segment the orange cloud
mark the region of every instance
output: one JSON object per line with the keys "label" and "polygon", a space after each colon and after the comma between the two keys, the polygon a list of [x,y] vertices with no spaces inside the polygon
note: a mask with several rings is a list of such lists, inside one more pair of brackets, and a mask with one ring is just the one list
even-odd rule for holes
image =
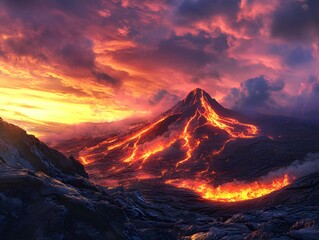
{"label": "orange cloud", "polygon": [[266,6],[263,1],[232,1],[221,5],[218,0],[182,1],[178,3],[171,1],[132,0],[120,1],[88,1],[80,0],[71,7],[65,3],[54,0],[44,6],[39,0],[32,1],[0,1],[0,115],[9,121],[15,121],[32,133],[44,135],[53,130],[85,122],[107,122],[119,120],[138,115],[149,116],[163,112],[195,87],[204,88],[218,100],[222,99],[232,87],[238,87],[247,80],[262,75],[269,79],[285,81],[285,91],[292,96],[297,92],[301,81],[306,81],[309,77],[309,72],[313,75],[318,75],[318,50],[315,39],[311,42],[290,42],[283,36],[276,38],[272,36],[273,15],[280,20],[278,1],[269,1]]}

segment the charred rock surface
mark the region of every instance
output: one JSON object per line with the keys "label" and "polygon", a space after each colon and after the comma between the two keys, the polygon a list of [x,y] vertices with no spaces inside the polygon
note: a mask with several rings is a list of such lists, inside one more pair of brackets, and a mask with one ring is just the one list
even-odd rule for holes
{"label": "charred rock surface", "polygon": [[[291,202],[284,191],[291,191],[287,189],[280,193],[270,196],[257,203],[252,202],[243,204],[216,204],[202,200],[192,193],[170,187],[162,189],[167,194],[162,196],[156,195],[156,191],[152,189],[144,196],[137,191],[120,188],[109,189],[95,185],[83,178],[70,177],[61,179],[52,178],[42,173],[35,173],[28,170],[15,169],[1,165],[0,190],[0,231],[2,239],[277,239],[317,239],[319,229],[318,222],[319,211],[318,204],[312,200],[305,202],[309,193],[295,190],[290,196],[300,200]],[[318,180],[318,176],[310,176],[304,182],[296,184],[293,188],[302,185],[305,189],[314,187],[309,182]],[[314,199],[318,194],[318,189],[311,189],[315,192]],[[151,187],[151,182],[146,184]]]}
{"label": "charred rock surface", "polygon": [[83,178],[60,179],[60,180],[52,178],[42,173],[35,173],[27,170],[11,168],[1,165],[0,176],[0,229],[1,239],[123,239],[128,229],[127,225],[127,220],[119,205],[114,204],[114,200],[107,191],[92,185]]}
{"label": "charred rock surface", "polygon": [[56,150],[50,148],[33,136],[28,134],[20,128],[4,121],[0,117],[0,160],[4,163],[11,167],[24,168],[34,171],[40,171],[45,173],[50,176],[57,176],[62,174],[77,175],[88,177],[87,173],[86,173],[82,164],[81,164],[72,157],[68,158]]}

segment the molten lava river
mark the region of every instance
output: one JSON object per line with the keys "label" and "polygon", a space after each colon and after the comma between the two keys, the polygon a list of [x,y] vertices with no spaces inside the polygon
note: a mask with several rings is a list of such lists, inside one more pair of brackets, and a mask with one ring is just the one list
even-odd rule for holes
{"label": "molten lava river", "polygon": [[257,126],[240,121],[231,111],[223,108],[203,90],[196,89],[192,92],[182,101],[155,121],[138,128],[123,136],[111,137],[87,147],[79,153],[79,157],[91,175],[100,175],[97,182],[101,184],[106,179],[129,180],[136,179],[158,179],[173,186],[190,190],[198,194],[203,198],[215,201],[228,202],[241,201],[260,197],[285,187],[293,181],[293,176],[285,174],[271,178],[264,177],[252,182],[233,181],[216,186],[212,185],[216,174],[211,168],[212,160],[224,151],[231,142],[255,138],[260,134]]}

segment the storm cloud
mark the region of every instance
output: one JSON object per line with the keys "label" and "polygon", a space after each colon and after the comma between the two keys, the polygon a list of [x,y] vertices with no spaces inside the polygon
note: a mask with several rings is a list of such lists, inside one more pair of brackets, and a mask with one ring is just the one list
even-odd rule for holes
{"label": "storm cloud", "polygon": [[274,37],[280,37],[289,40],[302,40],[306,41],[310,38],[319,36],[319,27],[318,29],[319,21],[319,2],[315,0],[307,0],[303,1],[288,1],[279,8],[274,13],[274,17],[273,22],[271,28],[271,32]]}
{"label": "storm cloud", "polygon": [[262,76],[250,79],[249,79],[242,83],[241,82],[240,88],[235,88],[231,89],[228,96],[226,97],[226,101],[230,101],[233,105],[232,106],[233,109],[237,109],[245,111],[260,111],[262,112],[271,110],[275,110],[277,106],[274,100],[273,94],[280,91],[284,88],[284,83],[280,81],[272,82],[266,79]]}
{"label": "storm cloud", "polygon": [[239,7],[240,1],[236,0],[222,1],[224,0],[200,0],[196,1],[190,0],[184,0],[178,7],[176,12],[179,16],[181,20],[186,22],[204,20],[211,17],[215,16],[219,16],[232,17],[237,15],[239,11]]}

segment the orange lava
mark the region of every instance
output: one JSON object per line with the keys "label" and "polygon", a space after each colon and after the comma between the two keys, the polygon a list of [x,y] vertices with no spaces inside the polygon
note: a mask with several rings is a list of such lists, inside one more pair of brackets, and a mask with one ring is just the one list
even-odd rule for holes
{"label": "orange lava", "polygon": [[[219,129],[224,132],[221,145],[218,149],[212,149],[211,158],[212,158],[222,153],[229,142],[238,139],[244,139],[256,137],[259,131],[257,127],[252,124],[241,122],[225,113],[219,113],[218,108],[214,109],[213,104],[207,95],[202,91],[195,90],[190,97],[194,96],[193,102],[189,103],[196,107],[194,113],[183,121],[184,113],[173,113],[165,115],[153,123],[133,133],[120,137],[115,137],[105,140],[94,146],[85,148],[80,154],[80,159],[84,165],[90,164],[99,159],[107,157],[120,156],[115,166],[108,169],[108,173],[113,174],[123,171],[129,166],[135,171],[134,177],[137,179],[160,178],[176,172],[180,173],[190,171],[191,165],[185,170],[185,164],[191,160],[198,161],[195,157],[194,153],[204,141],[214,141],[215,135],[204,134],[200,137],[197,130],[202,127],[211,127],[214,129]],[[282,188],[290,184],[293,178],[286,175],[277,177],[268,181],[262,180],[249,183],[243,182],[234,182],[228,183],[215,187],[208,181],[202,180],[210,174],[209,165],[207,162],[198,168],[194,174],[195,180],[182,179],[174,180],[167,180],[166,183],[181,188],[185,188],[193,191],[199,194],[203,198],[215,201],[226,202],[234,202],[257,198],[265,195]],[[181,159],[173,159],[172,165],[169,161],[165,162],[165,170],[162,169],[160,174],[156,175],[147,172],[146,162],[151,160],[162,159],[160,153],[170,148],[175,143],[179,144],[182,155]],[[174,123],[174,134],[170,133],[169,136],[162,135],[153,137],[147,133],[156,132],[156,128],[162,128],[161,124],[170,117],[181,115]],[[150,136],[152,137],[150,141],[144,141]]]}
{"label": "orange lava", "polygon": [[152,129],[160,123],[167,119],[167,118],[171,116],[165,116],[160,119],[146,128],[143,129],[134,134],[133,135],[126,138],[113,145],[108,146],[107,150],[109,151],[124,145],[124,144],[128,143],[133,140],[139,138],[144,134],[151,130]]}
{"label": "orange lava", "polygon": [[[207,123],[196,127],[196,129],[208,124],[212,126],[223,130],[229,134],[230,138],[225,141],[223,145],[220,149],[216,150],[212,153],[213,156],[217,155],[223,151],[227,143],[235,139],[244,138],[251,138],[255,137],[258,133],[258,128],[252,124],[242,123],[235,119],[228,117],[224,117],[219,115],[212,109],[202,91],[201,92],[200,100],[201,106],[201,111],[196,111],[195,115],[187,122],[183,132],[181,136],[185,141],[184,147],[186,147],[186,157],[177,163],[176,168],[188,161],[191,157],[196,148],[200,145],[201,141],[197,142],[193,145],[190,144],[191,133],[189,130],[189,125],[197,115],[197,119],[204,117],[207,121]],[[203,139],[206,139],[205,135]],[[196,102],[192,103],[195,104]]]}
{"label": "orange lava", "polygon": [[[145,135],[161,123],[173,115],[173,114],[164,116],[155,122],[140,130],[135,133],[119,138],[115,138],[107,139],[95,146],[84,149],[80,154],[81,161],[86,165],[95,161],[94,156],[94,151],[104,146],[107,150],[106,154],[111,151],[118,149],[124,150],[124,149],[128,148],[129,154],[121,160],[123,163],[130,164],[140,161],[142,165],[148,159],[152,156],[167,149],[176,142],[181,140],[185,143],[181,146],[185,149],[185,157],[176,163],[175,167],[178,167],[191,159],[192,154],[201,143],[204,140],[208,139],[210,136],[203,136],[203,139],[196,139],[196,141],[192,141],[192,134],[196,129],[208,124],[214,127],[224,130],[230,137],[221,148],[212,153],[213,156],[219,154],[225,147],[228,142],[238,138],[251,138],[257,135],[258,131],[257,127],[251,124],[242,123],[235,119],[227,117],[223,117],[217,114],[208,103],[208,100],[201,91],[200,102],[200,107],[190,119],[186,123],[178,137],[170,139],[164,139],[153,144],[150,144],[146,147],[140,144],[140,140],[143,135]],[[200,126],[197,121],[202,117],[203,117],[208,121]],[[197,127],[192,129],[190,125],[196,121]]]}
{"label": "orange lava", "polygon": [[217,127],[224,130],[233,138],[250,138],[255,137],[258,132],[258,131],[257,127],[251,124],[242,123],[235,119],[234,119],[227,117],[222,117],[217,114],[211,107],[207,102],[202,93],[201,99],[201,103],[203,107],[205,110],[203,114],[205,118],[209,121],[212,126]]}
{"label": "orange lava", "polygon": [[290,184],[294,177],[290,177],[286,174],[282,177],[277,177],[269,181],[255,181],[251,183],[241,182],[233,182],[224,184],[217,187],[214,187],[203,181],[181,180],[169,180],[165,182],[179,188],[183,188],[191,190],[199,194],[203,198],[215,201],[224,202],[235,202],[258,198],[280,189]]}
{"label": "orange lava", "polygon": [[190,140],[191,136],[189,132],[189,126],[192,121],[193,121],[197,114],[197,111],[196,114],[187,122],[182,134],[181,138],[185,140],[185,144],[182,146],[187,148],[186,154],[186,158],[180,161],[176,164],[176,168],[177,167],[181,164],[182,164],[190,159],[192,155],[192,153],[194,149],[190,144]]}
{"label": "orange lava", "polygon": [[90,163],[86,160],[86,158],[82,156],[81,155],[80,160],[83,165],[86,165]]}

